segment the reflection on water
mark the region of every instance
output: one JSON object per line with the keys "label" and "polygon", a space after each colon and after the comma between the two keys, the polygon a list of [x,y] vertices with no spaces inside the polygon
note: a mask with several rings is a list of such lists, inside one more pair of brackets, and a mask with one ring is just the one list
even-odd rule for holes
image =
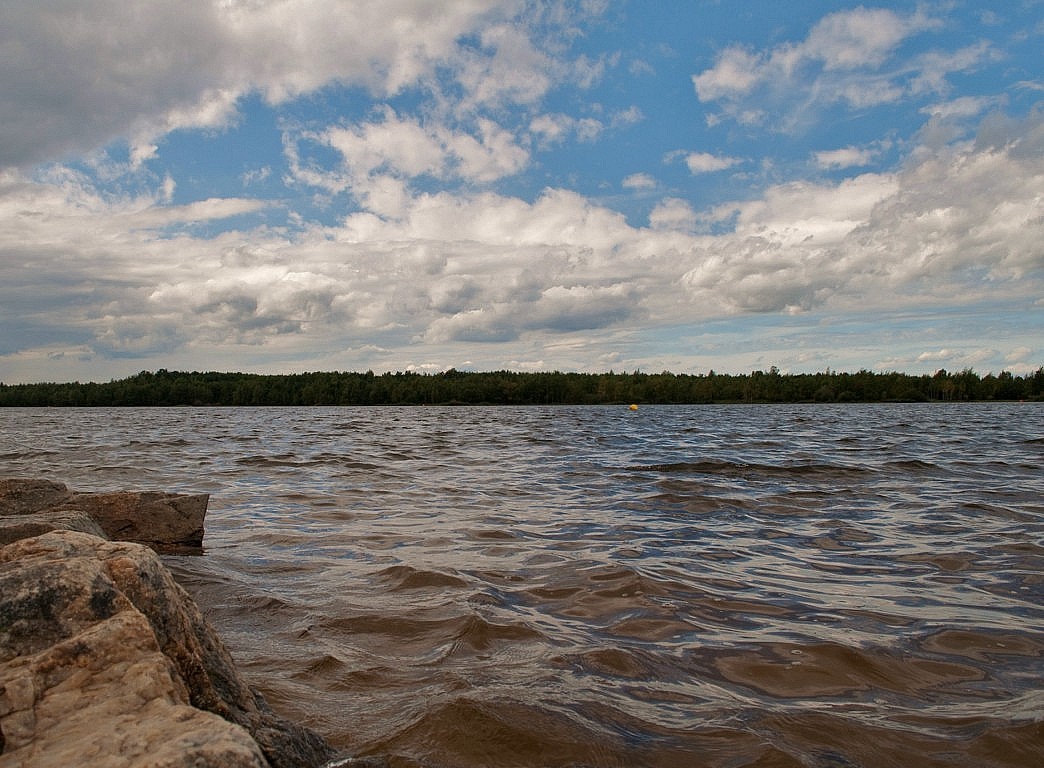
{"label": "reflection on water", "polygon": [[204,557],[167,559],[227,641],[244,671],[279,711],[312,726],[349,755],[379,757],[396,766],[1039,766],[1044,752],[1044,472],[1044,407],[1031,404],[843,406],[444,408],[1,410],[0,469],[4,475],[45,475],[82,489],[153,488],[212,493]]}

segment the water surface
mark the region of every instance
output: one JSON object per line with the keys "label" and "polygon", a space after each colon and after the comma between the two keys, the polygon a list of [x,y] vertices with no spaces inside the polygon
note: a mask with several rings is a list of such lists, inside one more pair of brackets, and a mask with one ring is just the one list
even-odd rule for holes
{"label": "water surface", "polygon": [[381,757],[394,766],[1036,766],[1044,764],[1044,408],[1040,404],[760,406],[402,408],[0,409],[0,474],[51,477],[80,490],[157,489],[212,493],[203,557],[168,557],[168,563],[217,627],[243,670],[277,710],[314,728],[349,755]]}

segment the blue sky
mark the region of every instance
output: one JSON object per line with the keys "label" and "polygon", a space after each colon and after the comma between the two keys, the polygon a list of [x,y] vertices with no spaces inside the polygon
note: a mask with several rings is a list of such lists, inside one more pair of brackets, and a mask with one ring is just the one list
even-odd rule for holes
{"label": "blue sky", "polygon": [[1033,371],[1044,358],[1044,0],[905,2],[665,2],[434,0],[141,0],[137,2],[46,0],[0,6],[0,381],[109,380],[147,369],[258,371],[467,369],[704,371],[934,370]]}

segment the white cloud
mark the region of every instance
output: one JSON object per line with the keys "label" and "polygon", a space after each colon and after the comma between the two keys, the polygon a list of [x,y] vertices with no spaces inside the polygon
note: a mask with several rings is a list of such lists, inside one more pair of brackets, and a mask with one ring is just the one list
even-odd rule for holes
{"label": "white cloud", "polygon": [[626,283],[606,286],[584,285],[552,285],[537,294],[520,299],[515,295],[509,301],[497,302],[475,309],[467,310],[434,320],[424,335],[424,340],[433,343],[457,341],[512,341],[530,331],[549,331],[555,333],[565,333],[609,326],[633,316],[637,309],[635,287]]}
{"label": "white cloud", "polygon": [[641,121],[644,117],[640,109],[633,106],[628,109],[612,113],[607,122],[591,117],[577,118],[560,113],[538,115],[530,121],[529,130],[535,143],[542,149],[561,143],[574,135],[580,142],[592,142],[599,138],[607,128],[614,129],[629,126]]}
{"label": "white cloud", "polygon": [[611,118],[611,127],[615,128],[627,126],[636,124],[644,120],[645,116],[639,107],[633,105],[625,110],[615,112]]}
{"label": "white cloud", "polygon": [[655,178],[646,173],[635,173],[624,178],[621,183],[623,187],[629,189],[646,190],[655,188],[657,185]]}
{"label": "white cloud", "polygon": [[128,15],[126,3],[98,0],[86,14],[80,3],[47,2],[29,5],[5,4],[0,9],[0,110],[0,165],[23,165],[94,146],[124,132],[128,125],[139,124],[170,110],[191,111],[216,84],[212,75],[231,64],[214,4],[203,2],[169,3],[162,0],[145,0],[135,5],[135,13]]}
{"label": "white cloud", "polygon": [[[907,37],[926,26],[926,19],[920,16],[903,18],[889,10],[859,7],[850,11],[836,12],[825,17],[812,28],[806,41],[791,52],[784,46],[774,54],[785,60],[792,58],[821,60],[826,70],[847,70],[881,66],[898,45]],[[796,66],[797,62],[787,62],[789,66]]]}
{"label": "white cloud", "polygon": [[1034,349],[1027,346],[1019,346],[1006,353],[1004,358],[1007,363],[1013,365],[1032,362],[1032,356],[1034,353]]}
{"label": "white cloud", "polygon": [[917,356],[917,360],[920,362],[933,361],[931,362],[942,361],[949,361],[958,356],[958,353],[951,349],[940,349],[940,350],[924,352]]}
{"label": "white cloud", "polygon": [[760,57],[740,46],[730,46],[719,55],[714,67],[692,77],[697,94],[701,101],[711,101],[727,97],[736,97],[748,94],[765,75],[763,71],[764,65]]}
{"label": "white cloud", "polygon": [[242,175],[242,182],[244,187],[250,186],[256,184],[262,183],[269,179],[272,174],[272,170],[271,166],[266,165],[261,167],[250,170],[246,172]]}
{"label": "white cloud", "polygon": [[339,151],[350,176],[357,179],[380,172],[408,178],[429,175],[439,178],[458,177],[469,181],[488,182],[517,172],[528,162],[528,153],[516,144],[513,135],[490,120],[480,119],[477,124],[477,137],[468,133],[453,131],[441,125],[425,126],[417,119],[399,117],[387,108],[382,122],[328,130],[321,138],[330,146]]}
{"label": "white cloud", "polygon": [[529,130],[542,146],[546,147],[564,141],[572,129],[575,122],[573,118],[563,114],[544,114],[536,117],[530,122]]}
{"label": "white cloud", "polygon": [[687,232],[695,228],[698,218],[696,213],[687,201],[676,198],[669,198],[664,200],[651,211],[649,217],[649,224],[653,229],[664,230],[675,230]]}
{"label": "white cloud", "polygon": [[[981,370],[983,364],[996,364],[1009,357],[991,347],[960,347],[954,348],[946,347],[918,352],[916,347],[908,354],[894,357],[881,361],[877,367],[887,370],[908,370],[912,364],[924,369],[927,364],[929,370],[948,369],[952,372],[965,369]],[[1027,373],[1036,369],[1030,366],[1017,363],[1013,366],[1002,366],[1010,370],[1014,366],[1021,373]]]}
{"label": "white cloud", "polygon": [[986,41],[952,52],[929,52],[919,55],[914,63],[916,73],[910,88],[913,94],[936,93],[946,93],[949,89],[947,78],[953,72],[972,72],[984,62],[1000,58],[1001,54],[993,49]]}
{"label": "white cloud", "polygon": [[593,118],[583,118],[576,122],[577,137],[582,142],[593,142],[600,136],[604,128],[604,126],[602,122]]}
{"label": "white cloud", "polygon": [[708,153],[696,152],[685,155],[685,162],[691,173],[696,174],[715,172],[729,168],[741,162],[738,158],[723,156],[716,156]]}
{"label": "white cloud", "polygon": [[[571,191],[550,188],[532,202],[492,192],[418,194],[387,170],[439,168],[452,141],[437,142],[435,154],[415,156],[389,140],[359,167],[375,185],[385,180],[393,216],[353,213],[337,226],[304,228],[292,235],[278,230],[230,231],[212,238],[169,230],[184,221],[249,211],[254,203],[233,198],[170,207],[162,181],[150,195],[117,197],[100,194],[83,176],[55,166],[44,181],[10,171],[0,174],[0,253],[6,276],[0,287],[0,320],[6,332],[0,362],[7,369],[62,352],[103,362],[123,357],[141,369],[141,359],[194,360],[193,368],[216,356],[232,367],[263,350],[268,360],[303,359],[372,366],[376,352],[345,353],[368,345],[382,349],[382,366],[441,360],[440,350],[473,360],[550,360],[554,367],[611,353],[609,337],[630,327],[680,327],[744,313],[873,312],[883,315],[910,306],[945,308],[992,302],[1032,304],[1042,293],[1044,223],[1040,216],[1044,171],[1044,117],[1025,121],[985,120],[977,140],[913,155],[907,167],[895,173],[870,173],[838,183],[791,183],[770,188],[757,199],[733,202],[734,230],[704,235],[696,226],[709,215],[681,199],[666,199],[652,212],[649,228],[630,226],[625,217]],[[465,342],[477,351],[466,355],[449,346]],[[925,349],[959,348],[946,340]],[[1020,339],[1008,349],[1033,345]]]}
{"label": "white cloud", "polygon": [[815,159],[818,166],[825,169],[839,169],[866,166],[872,162],[876,153],[868,148],[847,147],[842,149],[820,151],[815,153]]}
{"label": "white cloud", "polygon": [[919,111],[923,114],[941,119],[974,117],[980,115],[987,109],[996,104],[995,98],[963,96],[946,102],[941,102],[924,107]]}
{"label": "white cloud", "polygon": [[439,136],[424,129],[416,119],[401,119],[387,108],[383,121],[376,123],[366,123],[355,127],[329,130],[323,137],[328,144],[339,151],[352,177],[364,177],[381,170],[408,177],[430,174],[438,176],[444,175],[451,151],[452,136]]}
{"label": "white cloud", "polygon": [[549,56],[535,47],[522,28],[516,25],[501,24],[484,28],[480,34],[480,50],[465,52],[458,76],[468,95],[464,103],[464,109],[473,104],[497,106],[507,102],[530,104],[537,102],[551,87],[554,63]]}
{"label": "white cloud", "polygon": [[628,70],[631,74],[636,76],[651,75],[655,75],[657,70],[648,62],[642,59],[633,59],[628,66]]}
{"label": "white cloud", "polygon": [[[274,104],[334,83],[362,86],[385,98],[418,84],[442,90],[433,77],[437,67],[451,75],[465,92],[460,108],[534,102],[544,94],[564,64],[534,45],[514,0],[465,0],[448,4],[435,0],[364,0],[333,10],[326,0],[232,0],[220,4],[206,0],[139,0],[130,12],[126,3],[104,0],[91,3],[88,15],[77,1],[49,0],[28,6],[4,4],[0,9],[0,129],[0,165],[24,167],[71,152],[82,152],[120,138],[127,139],[139,164],[156,152],[156,138],[178,128],[220,128],[233,118],[240,96],[258,90]],[[464,42],[477,32],[478,47]]]}
{"label": "white cloud", "polygon": [[[285,146],[293,181],[337,193],[349,190],[365,208],[382,216],[399,216],[406,205],[411,180],[426,176],[441,180],[458,180],[468,183],[488,183],[519,172],[528,164],[529,153],[517,144],[511,133],[490,120],[481,118],[476,121],[473,133],[453,130],[441,124],[428,125],[415,118],[401,118],[390,107],[385,107],[381,121],[328,129],[321,133],[302,134],[296,140],[288,139]],[[341,166],[332,170],[310,164],[301,159],[301,144],[312,142],[335,149],[342,158]]]}
{"label": "white cloud", "polygon": [[907,97],[948,92],[948,78],[953,72],[969,72],[996,55],[987,43],[979,43],[954,52],[925,52],[905,61],[899,54],[900,45],[908,38],[939,26],[939,22],[919,12],[905,16],[890,10],[859,7],[829,14],[812,27],[804,41],[782,43],[767,51],[756,51],[740,45],[731,45],[719,54],[714,66],[692,77],[698,99],[704,102],[720,102],[723,112],[708,119],[713,124],[727,117],[747,125],[767,123],[769,116],[778,116],[773,127],[790,131],[809,119],[813,107],[841,103],[857,109],[898,102]]}
{"label": "white cloud", "polygon": [[801,311],[857,300],[886,306],[909,295],[931,303],[982,301],[1002,284],[1026,297],[1019,283],[1044,268],[1044,259],[1034,241],[1044,233],[1039,211],[1044,165],[1040,158],[1027,163],[1027,154],[1044,145],[1041,119],[1021,125],[1019,140],[1002,148],[983,146],[978,150],[947,148],[896,174],[868,174],[834,185],[790,184],[770,189],[762,199],[740,204],[735,235],[715,239],[700,248],[696,266],[685,275],[685,282],[695,294],[727,311]]}

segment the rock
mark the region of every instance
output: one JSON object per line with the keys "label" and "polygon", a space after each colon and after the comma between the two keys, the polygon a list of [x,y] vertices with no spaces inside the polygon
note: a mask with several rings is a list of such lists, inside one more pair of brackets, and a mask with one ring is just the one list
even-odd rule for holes
{"label": "rock", "polygon": [[115,492],[111,493],[74,493],[71,499],[60,504],[56,509],[84,511],[100,526],[111,539],[145,544],[161,551],[169,551],[185,547],[196,548],[202,547],[205,516],[209,499],[207,494],[177,494],[154,492]]}
{"label": "rock", "polygon": [[60,504],[68,499],[72,494],[64,484],[41,479],[28,479],[14,478],[12,479],[0,479],[0,515],[20,515],[50,508]]}
{"label": "rock", "polygon": [[0,517],[0,546],[22,539],[40,535],[53,530],[69,530],[92,534],[102,538],[108,538],[101,527],[85,512],[70,510],[57,510],[10,517]]}
{"label": "rock", "polygon": [[250,689],[240,676],[229,653],[190,597],[176,582],[157,557],[147,550],[142,550],[148,557],[110,551],[105,557],[107,570],[117,586],[150,621],[164,654],[174,662],[187,686],[194,706],[220,715],[247,728],[274,765],[310,767],[321,764],[330,755],[324,742],[316,735],[275,715],[260,696]]}
{"label": "rock", "polygon": [[155,554],[140,545],[112,543],[80,532],[53,532],[0,547],[0,764],[31,768],[82,765],[136,768],[198,768],[207,767],[262,768],[269,764],[246,729],[215,714],[191,706],[189,692],[174,662],[163,653],[151,623],[122,591],[110,574],[112,563],[141,562],[143,573],[154,572]]}
{"label": "rock", "polygon": [[[142,543],[161,551],[202,548],[204,521],[209,499],[208,494],[176,494],[156,492],[117,492],[95,493],[71,491],[63,484],[41,479],[0,479],[0,523],[8,532],[0,535],[0,542],[16,540],[19,531],[32,535],[62,527],[51,525],[54,514],[79,512],[88,515],[110,539]],[[39,524],[26,523],[21,529],[12,519],[26,517]],[[73,530],[85,530],[79,522]]]}
{"label": "rock", "polygon": [[[272,766],[276,768],[314,768],[332,757],[331,750],[315,733],[277,717],[240,677],[227,650],[194,603],[150,548],[136,543],[115,542],[76,530],[55,530],[0,546],[0,764],[33,767],[80,765],[149,768]],[[38,485],[21,496],[38,498],[54,492]],[[62,522],[60,510],[49,513],[52,521]],[[81,525],[84,518],[68,518]]]}

